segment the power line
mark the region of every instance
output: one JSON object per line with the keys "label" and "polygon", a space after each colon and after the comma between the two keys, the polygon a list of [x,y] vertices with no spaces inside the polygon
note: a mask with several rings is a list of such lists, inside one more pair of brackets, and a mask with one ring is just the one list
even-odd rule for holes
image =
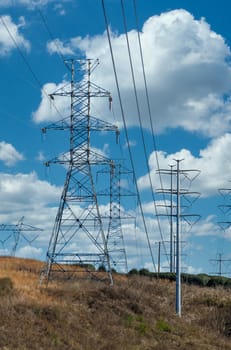
{"label": "power line", "polygon": [[[144,78],[145,92],[147,103],[149,119],[152,133],[152,137],[153,147],[155,151],[155,156],[158,170],[160,168],[158,155],[157,152],[157,144],[155,134],[155,132],[152,119],[153,119],[150,102],[149,93],[146,75],[144,63],[143,51],[141,41],[139,29],[139,25],[138,14],[136,3],[136,0],[133,0],[134,15],[135,15],[136,28],[138,39],[139,47],[141,62],[143,77]],[[163,183],[162,179],[161,174],[159,174],[160,183],[162,190],[163,188]],[[164,194],[163,197],[164,201],[166,201]]]}
{"label": "power line", "polygon": [[57,49],[57,52],[63,64],[67,67],[66,63],[66,59],[61,51],[56,39],[55,38],[45,17],[43,13],[39,7],[37,7],[37,10],[44,26],[52,42],[54,42],[55,45]]}
{"label": "power line", "polygon": [[[17,50],[24,62],[26,66],[32,75],[34,79],[38,86],[39,86],[40,90],[43,90],[45,97],[46,96],[50,101],[50,97],[48,93],[44,90],[43,89],[43,86],[41,82],[37,76],[28,60],[26,58],[21,49],[10,30],[8,26],[3,18],[3,16],[0,17],[0,18],[3,25],[11,39],[15,46]],[[53,101],[52,102],[52,103],[57,113],[61,116],[61,114],[55,105]]]}
{"label": "power line", "polygon": [[31,66],[29,62],[26,58],[19,46],[13,35],[10,30],[8,26],[3,18],[5,16],[1,16],[0,18],[3,25],[11,39],[19,53],[25,64],[31,73],[33,77],[40,89],[42,89],[42,84],[35,73]]}
{"label": "power line", "polygon": [[130,47],[127,28],[126,17],[124,8],[124,4],[123,0],[121,0],[121,5],[123,18],[125,33],[129,59],[132,77],[134,93],[135,95],[136,105],[137,109],[140,128],[142,143],[143,145],[146,164],[147,169],[148,173],[148,176],[151,188],[151,192],[156,216],[160,235],[167,260],[168,260],[168,258],[166,248],[164,242],[162,231],[159,218],[157,214],[157,210],[156,201],[154,193],[154,189],[153,184],[150,173],[151,169],[148,163],[148,158],[147,151],[143,129],[143,124],[142,122],[140,109],[135,78],[133,65]]}
{"label": "power line", "polygon": [[138,201],[140,207],[142,219],[149,248],[154,269],[156,272],[156,268],[154,258],[148,233],[147,226],[145,221],[143,208],[142,205],[139,191],[137,181],[134,164],[134,162],[129,141],[128,132],[126,124],[125,116],[123,106],[121,94],[120,89],[114,57],[110,34],[109,27],[106,10],[104,0],[102,0],[102,6],[105,23],[108,40],[109,46],[112,62],[113,68],[116,84],[119,101],[122,116],[125,133],[131,164],[134,175]]}

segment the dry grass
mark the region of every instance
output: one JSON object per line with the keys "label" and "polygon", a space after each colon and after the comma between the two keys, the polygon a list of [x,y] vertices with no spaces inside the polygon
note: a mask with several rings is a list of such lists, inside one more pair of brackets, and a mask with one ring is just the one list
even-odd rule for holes
{"label": "dry grass", "polygon": [[175,285],[166,281],[152,280],[146,277],[133,276],[128,278],[118,276],[113,287],[105,283],[88,280],[71,281],[60,284],[52,282],[48,288],[39,289],[39,273],[42,267],[42,263],[30,260],[7,258],[0,258],[0,350],[33,350],[37,349],[62,350],[134,350],[138,349],[147,350],[191,349],[200,350],[225,350],[231,349],[231,300],[230,291],[221,288],[217,289],[202,288],[183,285],[183,314],[181,318],[175,316]]}

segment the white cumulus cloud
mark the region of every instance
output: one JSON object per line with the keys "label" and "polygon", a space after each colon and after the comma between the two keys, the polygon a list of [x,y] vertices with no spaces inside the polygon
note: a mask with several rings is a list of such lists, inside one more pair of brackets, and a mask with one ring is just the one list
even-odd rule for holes
{"label": "white cumulus cloud", "polygon": [[55,0],[1,0],[0,5],[0,7],[9,7],[24,6],[30,8],[32,8],[36,6],[43,6],[49,3],[49,2],[53,2]]}
{"label": "white cumulus cloud", "polygon": [[47,43],[47,49],[49,53],[49,54],[53,54],[58,52],[62,54],[63,55],[74,55],[74,52],[70,46],[65,46],[65,44],[60,40],[58,38]]}
{"label": "white cumulus cloud", "polygon": [[57,85],[53,83],[48,83],[44,85],[41,95],[41,102],[37,110],[32,114],[34,122],[39,123],[46,121],[53,121],[61,119],[68,116],[70,113],[70,99],[66,97],[60,96],[55,96],[50,97],[49,94],[55,93],[57,91],[61,92],[64,87],[67,86],[67,82],[63,82]]}
{"label": "white cumulus cloud", "polygon": [[[230,49],[222,36],[214,32],[204,18],[199,20],[195,19],[192,14],[183,9],[179,9],[150,17],[144,24],[140,34],[151,105],[152,116],[156,131],[161,132],[168,128],[175,128],[180,127],[190,131],[196,131],[214,137],[230,130],[231,105],[230,101],[231,79],[231,68],[229,63]],[[93,78],[96,83],[111,91],[114,99],[114,110],[117,117],[121,114],[118,103],[115,97],[117,95],[109,48],[106,33],[101,35],[72,38],[64,43],[59,40],[59,46],[62,50],[72,52],[81,52],[88,57],[98,57],[101,63],[100,68],[94,71]],[[138,125],[138,121],[128,56],[125,34],[111,33],[111,39],[126,119],[127,125]],[[136,84],[141,110],[143,124],[146,128],[150,128],[142,71],[141,59],[139,53],[137,34],[136,30],[131,30],[128,34],[135,74]],[[57,51],[57,46],[50,42],[48,46],[50,54]],[[101,113],[107,115],[106,110]]]}
{"label": "white cumulus cloud", "polygon": [[11,174],[3,173],[0,174],[0,193],[4,206],[1,211],[1,214],[10,212],[17,213],[15,212],[22,213],[27,211],[30,212],[40,207],[46,206],[54,202],[57,202],[60,194],[60,189],[56,187],[45,181],[40,180],[35,172],[27,174],[19,173],[15,175]]}
{"label": "white cumulus cloud", "polygon": [[16,164],[19,160],[20,161],[24,160],[24,156],[20,153],[10,144],[3,141],[1,141],[0,144],[0,161],[3,161],[7,166],[11,166]]}
{"label": "white cumulus cloud", "polygon": [[20,33],[20,28],[24,26],[25,24],[25,19],[21,16],[18,24],[14,23],[11,17],[7,15],[3,15],[5,16],[0,16],[0,57],[4,56],[9,54],[18,47],[22,48],[28,51],[30,50],[30,44],[28,40]]}
{"label": "white cumulus cloud", "polygon": [[[175,165],[174,159],[184,159],[180,164],[180,169],[192,169],[199,170],[200,174],[195,181],[195,188],[204,196],[208,196],[217,194],[218,189],[224,187],[227,183],[227,187],[230,180],[231,166],[231,157],[230,153],[231,141],[231,134],[227,133],[220,137],[213,139],[207,146],[207,147],[201,150],[198,157],[194,156],[189,150],[183,149],[178,152],[172,154],[168,154],[162,151],[157,152],[159,163],[161,169],[169,169],[170,164]],[[156,155],[154,151],[149,158],[149,165],[152,182],[155,188],[160,188],[159,177],[157,173]],[[139,179],[138,183],[140,190],[150,187],[149,175],[147,174]],[[164,178],[164,181],[168,181],[164,183],[164,187],[168,183],[168,188],[169,186],[169,179]],[[189,177],[193,177],[194,175],[189,173]]]}
{"label": "white cumulus cloud", "polygon": [[63,4],[67,2],[71,2],[73,0],[61,0],[63,1],[57,0],[1,0],[0,4],[0,8],[3,7],[1,8],[19,7],[19,6],[24,7],[30,10],[33,10],[39,7],[45,6],[49,4],[54,4],[54,6],[55,10],[59,11],[60,15],[64,15],[65,13],[65,9],[64,11],[62,3]]}

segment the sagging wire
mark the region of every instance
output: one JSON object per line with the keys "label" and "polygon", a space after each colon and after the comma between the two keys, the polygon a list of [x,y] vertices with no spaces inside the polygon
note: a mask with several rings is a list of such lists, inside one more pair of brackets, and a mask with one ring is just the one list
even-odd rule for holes
{"label": "sagging wire", "polygon": [[[149,165],[148,158],[147,150],[145,140],[143,129],[143,125],[141,117],[141,113],[139,103],[136,84],[133,65],[131,52],[129,40],[128,35],[127,24],[124,6],[124,2],[125,1],[121,0],[121,6],[123,19],[125,34],[128,51],[129,61],[131,70],[133,85],[138,116],[140,128],[142,142],[144,150],[145,159],[148,173],[148,176],[151,188],[151,192],[157,223],[159,231],[161,237],[162,245],[164,249],[167,260],[169,260],[168,258],[167,251],[165,245],[159,217],[157,211],[156,199],[154,193],[154,188],[152,179],[150,174],[151,170]],[[148,102],[148,107],[151,113],[150,105]],[[147,87],[147,84],[144,85]]]}
{"label": "sagging wire", "polygon": [[145,220],[143,208],[139,191],[136,174],[135,169],[134,162],[131,150],[126,122],[123,106],[118,77],[116,67],[112,46],[110,33],[105,4],[104,0],[101,0],[104,18],[106,29],[108,40],[110,52],[113,68],[116,84],[119,101],[122,116],[125,134],[130,159],[133,172],[135,180],[135,185],[137,193],[137,197],[140,209],[145,232],[148,245],[154,269],[155,273],[156,271],[156,266],[153,254],[150,240]]}

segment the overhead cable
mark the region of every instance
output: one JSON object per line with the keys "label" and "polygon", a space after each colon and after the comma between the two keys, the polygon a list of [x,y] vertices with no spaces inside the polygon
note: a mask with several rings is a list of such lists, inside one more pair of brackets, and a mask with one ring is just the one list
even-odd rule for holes
{"label": "overhead cable", "polygon": [[[151,110],[149,94],[146,76],[145,68],[144,63],[143,52],[140,35],[139,26],[138,13],[136,4],[136,0],[133,0],[134,13],[135,15],[136,28],[138,39],[139,47],[141,62],[142,69],[145,87],[145,91],[147,103],[149,119],[152,133],[152,137],[153,145],[155,152],[155,156],[157,165],[157,169],[160,169],[159,160],[157,152],[158,149],[156,141],[155,132],[153,124],[153,118]],[[163,190],[163,188],[164,188],[161,174],[159,172],[159,177],[161,189]],[[166,201],[164,193],[163,195],[164,201]]]}
{"label": "overhead cable", "polygon": [[110,52],[113,68],[116,84],[119,101],[122,116],[124,128],[130,159],[133,172],[135,181],[135,183],[137,194],[138,203],[140,207],[142,219],[146,236],[149,249],[153,265],[155,271],[156,273],[156,267],[154,258],[151,245],[149,236],[146,223],[145,220],[143,208],[139,191],[135,169],[134,162],[131,150],[126,122],[125,115],[123,107],[122,99],[120,89],[117,72],[112,46],[111,39],[108,22],[105,4],[104,0],[100,0],[102,1],[102,6],[105,23],[108,40]]}
{"label": "overhead cable", "polygon": [[[20,47],[15,39],[8,26],[3,18],[3,16],[0,16],[1,21],[3,25],[11,39],[13,43],[20,55],[28,69],[32,75],[35,81],[39,87],[44,93],[47,98],[51,101],[49,94],[44,90],[43,89],[43,86],[41,82],[37,76],[28,60],[27,60]],[[61,114],[57,108],[54,102],[55,101],[52,101],[52,105],[53,105],[57,113],[61,116]]]}
{"label": "overhead cable", "polygon": [[128,50],[129,61],[131,70],[133,85],[138,116],[140,128],[142,142],[144,150],[145,160],[146,165],[151,189],[151,193],[153,201],[154,209],[156,216],[158,227],[162,242],[167,259],[168,259],[167,253],[164,241],[161,227],[159,217],[157,211],[156,199],[155,199],[153,182],[151,176],[151,171],[148,160],[148,156],[147,151],[144,134],[140,108],[135,78],[133,65],[131,52],[129,40],[128,35],[127,25],[125,11],[124,6],[124,2],[125,1],[121,0],[121,5],[123,20],[126,39],[126,42]]}

